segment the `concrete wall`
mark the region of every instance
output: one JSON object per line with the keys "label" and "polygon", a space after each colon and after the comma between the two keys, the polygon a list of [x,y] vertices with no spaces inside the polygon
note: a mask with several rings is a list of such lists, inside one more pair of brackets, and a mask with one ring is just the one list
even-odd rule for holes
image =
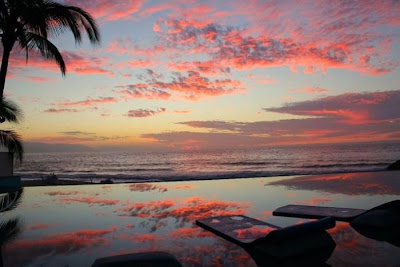
{"label": "concrete wall", "polygon": [[13,155],[7,152],[0,152],[0,177],[13,176]]}

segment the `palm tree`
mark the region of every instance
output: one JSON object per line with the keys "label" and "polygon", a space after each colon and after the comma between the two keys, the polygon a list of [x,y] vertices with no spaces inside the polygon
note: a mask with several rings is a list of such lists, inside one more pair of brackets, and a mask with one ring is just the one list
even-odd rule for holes
{"label": "palm tree", "polygon": [[18,43],[21,49],[26,50],[26,57],[28,60],[28,52],[32,50],[38,51],[46,60],[55,61],[58,65],[63,76],[66,74],[66,67],[62,55],[54,44],[48,40],[48,37],[57,36],[69,28],[72,33],[77,44],[81,43],[82,37],[82,30],[85,30],[91,43],[94,45],[100,43],[100,34],[96,23],[90,14],[78,7],[65,5],[49,0],[0,0],[0,33],[3,49],[3,54],[0,71],[0,100],[3,96],[10,54],[15,44]]}
{"label": "palm tree", "polygon": [[[17,133],[13,131],[7,130],[0,130],[0,146],[4,146],[7,147],[9,152],[13,153],[15,158],[22,162],[23,156],[24,151],[21,139]],[[18,106],[13,102],[9,100],[3,98],[0,104],[0,122],[9,121],[7,122],[18,123],[19,119],[22,115],[22,113]]]}

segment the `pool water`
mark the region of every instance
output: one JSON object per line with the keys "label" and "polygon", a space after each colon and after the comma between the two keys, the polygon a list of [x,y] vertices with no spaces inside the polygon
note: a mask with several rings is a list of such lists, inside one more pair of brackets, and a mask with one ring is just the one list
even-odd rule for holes
{"label": "pool water", "polygon": [[[392,200],[400,199],[400,171],[388,172],[354,173],[327,175],[279,177],[173,182],[101,185],[61,186],[34,187],[24,188],[20,202],[17,206],[0,214],[0,222],[3,228],[11,221],[15,223],[14,227],[21,232],[13,239],[2,245],[3,266],[90,266],[96,258],[114,255],[146,251],[166,251],[176,256],[183,266],[256,266],[252,258],[241,248],[195,225],[195,220],[212,216],[229,215],[245,215],[283,227],[307,221],[302,219],[272,216],[272,210],[288,204],[331,206],[368,209]],[[339,222],[329,232],[337,245],[332,255],[327,263],[333,266],[393,266],[400,264],[400,248],[397,243],[374,240],[361,235],[346,223]]]}

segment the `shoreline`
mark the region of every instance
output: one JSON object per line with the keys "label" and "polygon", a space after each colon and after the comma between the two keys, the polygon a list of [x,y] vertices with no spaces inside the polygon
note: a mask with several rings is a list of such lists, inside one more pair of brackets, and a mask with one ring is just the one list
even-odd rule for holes
{"label": "shoreline", "polygon": [[106,183],[99,181],[92,182],[89,180],[85,181],[78,179],[73,179],[59,178],[57,183],[47,183],[41,179],[27,179],[21,178],[21,180],[23,187],[49,186],[57,186],[80,185],[98,185],[121,184],[146,183],[174,182],[180,182],[187,181],[185,182],[201,181],[216,180],[239,179],[266,178],[283,177],[304,176],[327,175],[343,174],[352,173],[370,173],[391,172],[395,172],[395,170],[389,170],[386,169],[382,170],[376,170],[349,172],[332,172],[313,174],[282,175],[268,176],[239,177],[228,177],[206,178],[204,177],[196,179],[180,179],[158,180],[144,180],[140,181],[136,180],[128,181],[130,180],[124,180],[120,182],[114,180],[110,183]]}

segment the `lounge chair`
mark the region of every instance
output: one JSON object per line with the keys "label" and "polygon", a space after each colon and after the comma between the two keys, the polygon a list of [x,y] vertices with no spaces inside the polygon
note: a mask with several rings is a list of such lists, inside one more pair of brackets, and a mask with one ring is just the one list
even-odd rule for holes
{"label": "lounge chair", "polygon": [[164,252],[144,252],[140,253],[136,253],[120,255],[107,257],[96,259],[92,266],[93,267],[182,267],[178,260],[172,255],[168,253]]}
{"label": "lounge chair", "polygon": [[370,238],[381,241],[386,241],[396,246],[400,246],[400,231],[398,226],[400,225],[400,200],[395,200],[378,206],[368,210],[362,209],[314,206],[298,205],[289,205],[278,208],[273,213],[274,216],[279,216],[305,218],[317,219],[329,216],[339,221],[349,222],[352,227],[358,232],[363,235]]}
{"label": "lounge chair", "polygon": [[302,264],[309,266],[321,266],[331,255],[336,245],[332,238],[325,230],[335,227],[335,222],[333,218],[325,218],[320,220],[296,225],[284,228],[245,216],[238,215],[236,216],[220,216],[201,219],[196,221],[197,225],[245,249],[259,266],[290,266]]}

